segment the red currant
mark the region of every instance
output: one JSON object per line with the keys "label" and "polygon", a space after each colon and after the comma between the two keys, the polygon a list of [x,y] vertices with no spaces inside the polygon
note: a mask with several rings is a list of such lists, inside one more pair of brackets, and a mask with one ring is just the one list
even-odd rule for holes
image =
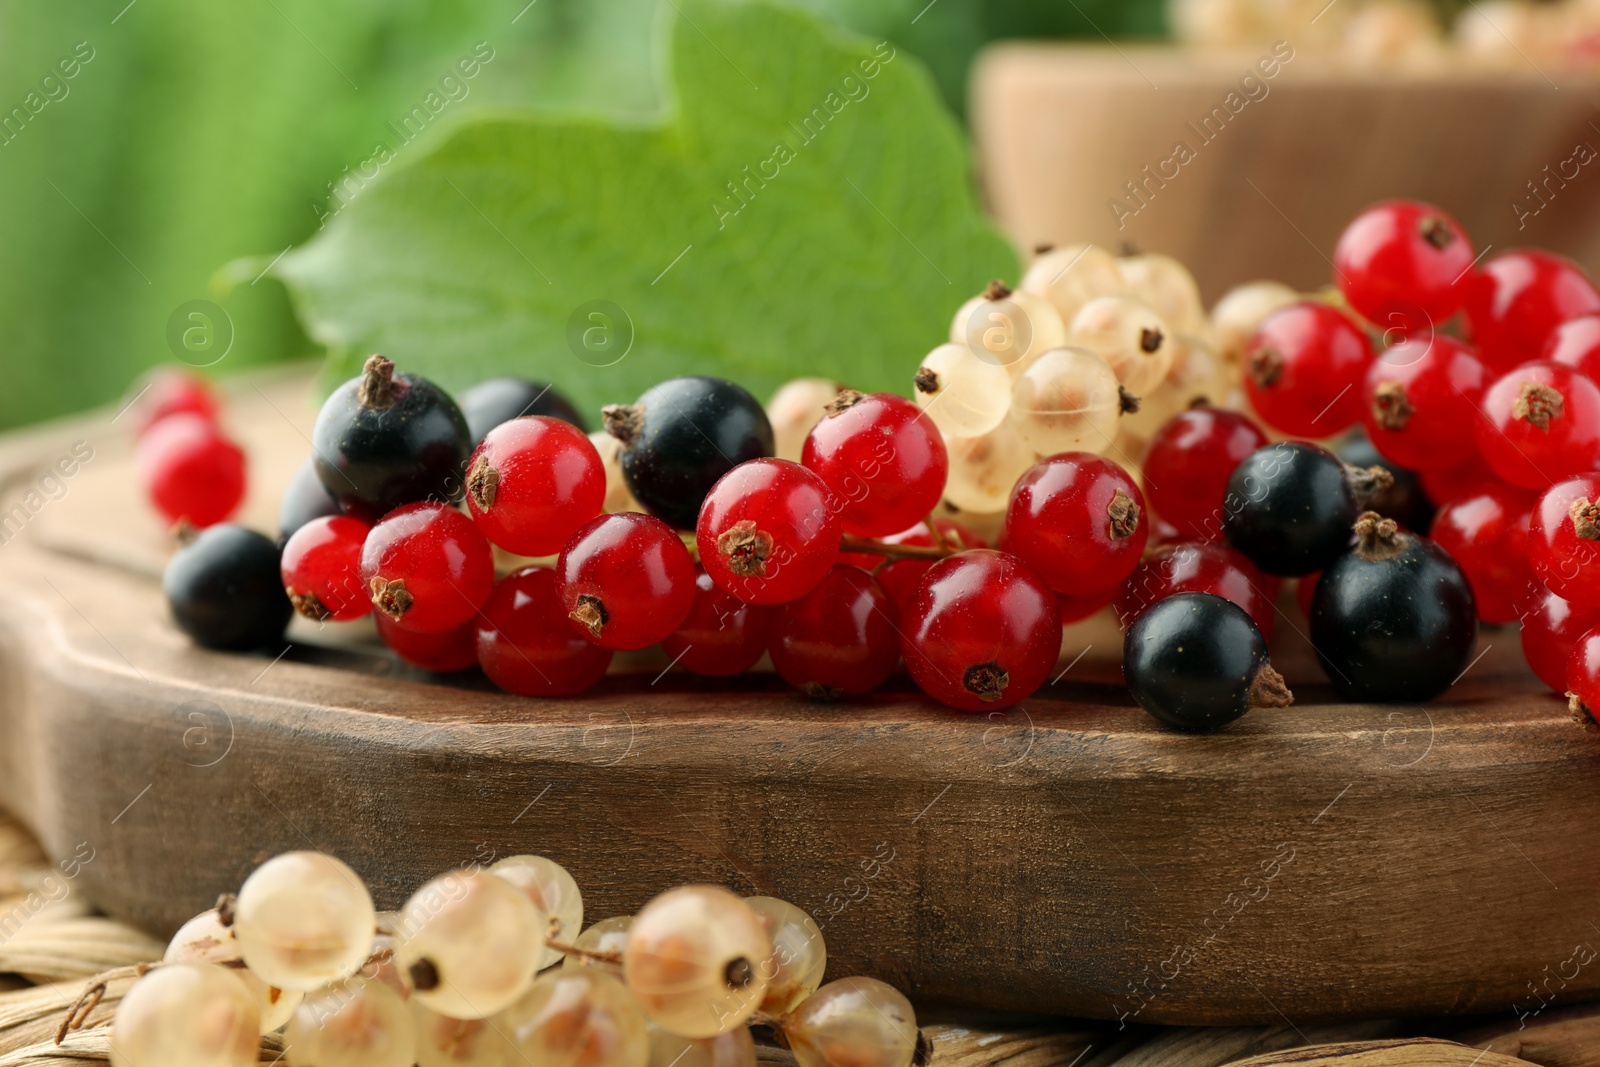
{"label": "red currant", "polygon": [[1521,641],[1525,657],[1535,674],[1549,687],[1559,693],[1568,691],[1568,663],[1572,648],[1579,638],[1600,623],[1600,611],[1585,611],[1544,588],[1534,591],[1535,599],[1530,609],[1522,614]]}
{"label": "red currant", "polygon": [[971,711],[1002,709],[1029,697],[1046,681],[1058,658],[1061,641],[1061,626],[1054,591],[1028,566],[1011,553],[975,549],[938,562],[928,571],[901,616],[901,650],[913,679],[930,697],[954,708]]}
{"label": "red currant", "polygon": [[1580,722],[1591,725],[1595,722],[1595,709],[1600,708],[1600,629],[1591,629],[1576,640],[1571,649],[1567,664],[1567,689],[1569,697],[1574,701],[1573,709],[1574,717]]}
{"label": "red currant", "polygon": [[1485,484],[1502,484],[1475,447],[1470,454],[1462,457],[1452,466],[1441,468],[1426,468],[1417,472],[1427,498],[1434,503],[1449,501],[1473,492]]}
{"label": "red currant", "polygon": [[614,653],[578,635],[564,617],[567,613],[559,597],[557,573],[548,567],[530,566],[511,572],[497,583],[476,625],[477,660],[489,678],[502,689],[521,695],[552,697],[572,696],[590,688],[604,675]]}
{"label": "red currant", "polygon": [[1429,536],[1457,561],[1472,587],[1481,621],[1501,624],[1515,619],[1533,576],[1528,562],[1530,517],[1535,497],[1527,491],[1496,483],[1486,483],[1447,502],[1436,514]]}
{"label": "red currant", "polygon": [[1222,537],[1221,518],[1228,480],[1241,460],[1269,442],[1265,434],[1244,414],[1199,403],[1166,422],[1150,441],[1143,466],[1143,492],[1155,514],[1173,528],[1173,538],[1219,541]]}
{"label": "red currant", "polygon": [[1355,310],[1380,328],[1401,330],[1408,336],[1429,332],[1459,310],[1465,298],[1465,285],[1475,257],[1469,238],[1453,218],[1436,207],[1416,201],[1389,201],[1367,208],[1346,227],[1335,248],[1333,263],[1339,287]]}
{"label": "red currant", "polygon": [[[839,562],[871,570],[898,609],[913,594],[922,577],[933,564],[932,560],[902,559],[885,562],[884,558],[855,553],[842,553]],[[958,550],[990,547],[986,541],[958,522],[943,518],[934,518],[933,522],[944,544]],[[933,546],[935,542],[925,521],[920,521],[910,528],[880,539],[885,545]]]}
{"label": "red currant", "polygon": [[176,413],[159,420],[141,436],[136,451],[136,469],[153,504],[169,523],[185,520],[194,527],[203,528],[226,520],[237,510],[246,492],[246,461],[243,451],[225,436],[209,418],[191,413]]}
{"label": "red currant", "polygon": [[1126,630],[1151,604],[1177,593],[1187,592],[1209,593],[1231,601],[1248,613],[1264,637],[1270,639],[1275,618],[1274,596],[1279,582],[1263,575],[1244,556],[1226,545],[1204,542],[1181,542],[1159,548],[1137,567],[1117,595],[1115,602],[1119,624]]}
{"label": "red currant", "polygon": [[219,412],[219,401],[206,380],[192,374],[164,368],[150,374],[145,385],[129,406],[129,417],[135,436],[141,436],[159,421],[170,415],[181,413],[195,414],[214,424]]}
{"label": "red currant", "polygon": [[1063,625],[1080,621],[1093,615],[1113,603],[1120,590],[1115,588],[1096,593],[1082,596],[1074,596],[1058,593],[1057,598],[1058,611]]}
{"label": "red currant", "polygon": [[900,641],[895,607],[887,594],[869,573],[855,567],[835,566],[812,591],[776,609],[769,646],[774,668],[788,682],[813,699],[827,701],[866,693],[883,684],[900,659]]}
{"label": "red currant", "polygon": [[661,641],[662,648],[676,665],[695,674],[711,677],[730,677],[743,673],[756,663],[765,652],[771,624],[772,609],[747,603],[718,588],[701,568],[696,575],[694,600],[688,614],[675,630]]}
{"label": "red currant", "polygon": [[1498,379],[1485,391],[1476,428],[1479,450],[1496,476],[1515,485],[1541,490],[1567,477],[1600,467],[1600,388],[1572,367],[1546,362],[1529,362]]}
{"label": "red currant", "polygon": [[466,500],[474,521],[493,544],[521,556],[546,556],[558,553],[579,527],[600,514],[606,491],[605,472],[599,454],[584,432],[566,421],[546,416],[525,416],[501,424],[490,430],[475,450],[467,467]]}
{"label": "red currant", "polygon": [[1554,593],[1566,600],[1583,606],[1600,608],[1600,473],[1587,473],[1556,484],[1544,492],[1533,505],[1527,537],[1527,556],[1535,576]]}
{"label": "red currant", "polygon": [[660,519],[634,511],[597,517],[579,529],[563,549],[556,564],[562,612],[576,631],[608,650],[636,650],[656,644],[673,632],[687,616],[696,597],[696,574],[693,559],[677,532]]}
{"label": "red currant", "polygon": [[1593,379],[1600,373],[1600,313],[1584,315],[1563,323],[1552,332],[1540,358],[1573,367]]}
{"label": "red currant", "polygon": [[1469,278],[1465,306],[1480,357],[1493,372],[1502,373],[1542,354],[1551,334],[1562,322],[1600,310],[1600,293],[1579,267],[1561,256],[1538,250],[1513,249],[1490,256]]}
{"label": "red currant", "polygon": [[942,436],[914,402],[891,393],[865,395],[846,388],[826,408],[828,414],[812,428],[803,446],[801,464],[816,473],[844,506],[840,518],[845,533],[877,538],[901,531],[928,514],[940,502],[948,472],[948,458]]}
{"label": "red currant", "polygon": [[1321,302],[1305,301],[1277,310],[1263,321],[1247,344],[1245,389],[1253,407],[1266,423],[1283,433],[1310,438],[1326,438],[1341,432],[1359,421],[1361,413],[1360,384],[1374,357],[1367,335],[1342,312]]}
{"label": "red currant", "polygon": [[1080,452],[1049,457],[1032,466],[1015,485],[1008,508],[1002,544],[1047,581],[1053,590],[1078,597],[1119,587],[1138,563],[1148,538],[1143,495],[1121,466],[1099,456]]}
{"label": "red currant", "polygon": [[401,628],[379,611],[373,616],[377,631],[384,644],[403,660],[413,665],[435,673],[454,673],[478,666],[476,637],[478,624],[476,619],[453,629],[434,633],[418,633]]}
{"label": "red currant", "polygon": [[1388,460],[1412,470],[1453,465],[1475,448],[1474,428],[1479,403],[1490,376],[1471,348],[1443,334],[1401,342],[1385,351],[1367,370],[1362,393],[1362,423],[1374,447]]}
{"label": "red currant", "polygon": [[470,620],[487,599],[494,582],[494,566],[490,545],[465,514],[442,503],[421,502],[397,508],[369,531],[362,553],[361,574],[375,606],[401,628],[426,633],[455,629]]}
{"label": "red currant", "polygon": [[285,543],[280,563],[281,576],[287,593],[299,614],[317,621],[348,621],[367,615],[374,608],[370,594],[361,576],[361,555],[370,527],[357,519],[337,516],[313,519],[299,528]]}
{"label": "red currant", "polygon": [[776,459],[755,459],[733,468],[712,487],[701,508],[696,535],[703,567],[717,585],[750,604],[778,604],[793,600],[815,587],[838,560],[841,534],[840,503],[817,474],[800,464]]}

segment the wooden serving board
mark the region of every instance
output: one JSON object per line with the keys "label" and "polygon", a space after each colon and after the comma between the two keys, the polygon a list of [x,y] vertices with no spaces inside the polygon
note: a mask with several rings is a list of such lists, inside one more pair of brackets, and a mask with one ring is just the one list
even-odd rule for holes
{"label": "wooden serving board", "polygon": [[[83,440],[94,453],[0,550],[0,798],[61,857],[89,844],[76,886],[107,912],[164,934],[279,850],[316,847],[342,855],[371,882],[381,908],[393,908],[425,877],[471,859],[535,850],[564,862],[584,886],[590,919],[632,911],[665,886],[700,880],[791,899],[820,918],[834,975],[876,974],[923,1001],[1149,1022],[1302,1024],[1346,1018],[1507,1010],[1600,991],[1592,946],[1600,943],[1600,738],[1580,731],[1520,666],[1514,631],[1488,632],[1483,657],[1443,699],[1421,708],[1333,705],[1325,688],[1302,683],[1293,709],[1254,713],[1217,735],[1190,738],[1162,730],[1114,686],[1116,633],[1103,619],[1069,631],[1065,650],[1093,646],[1053,684],[1015,710],[982,717],[942,711],[902,684],[865,700],[829,707],[807,703],[766,675],[715,685],[640,661],[580,699],[550,702],[500,695],[479,679],[442,683],[402,668],[366,633],[295,625],[278,659],[196,650],[168,622],[157,579],[167,540],[134,486],[124,431],[108,413],[0,441],[0,514],[39,487],[39,472]],[[313,411],[305,376],[244,384],[229,407],[256,479],[245,518],[270,529],[277,491],[304,454]],[[1282,618],[1280,658],[1294,680],[1309,677],[1293,616]]]}

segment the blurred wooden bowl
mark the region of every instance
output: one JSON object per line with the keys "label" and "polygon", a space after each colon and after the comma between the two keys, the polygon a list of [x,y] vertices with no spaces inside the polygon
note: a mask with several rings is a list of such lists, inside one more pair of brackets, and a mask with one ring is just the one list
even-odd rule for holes
{"label": "blurred wooden bowl", "polygon": [[[1353,215],[1373,201],[1397,197],[1422,198],[1449,210],[1467,228],[1479,250],[1530,244],[1557,250],[1592,268],[1600,259],[1600,76],[1540,72],[1531,65],[1509,72],[1353,70],[1321,56],[1296,54],[1266,79],[1257,64],[1271,52],[1207,53],[1153,47],[1004,44],[985,52],[974,73],[972,111],[988,202],[1001,225],[1022,247],[1090,241],[1117,251],[1125,244],[1178,257],[1193,271],[1208,302],[1240,282],[1267,277],[1308,289],[1328,283],[1336,238]],[[1181,141],[1194,157],[1164,167]],[[1215,108],[1227,119],[1201,126]]]}

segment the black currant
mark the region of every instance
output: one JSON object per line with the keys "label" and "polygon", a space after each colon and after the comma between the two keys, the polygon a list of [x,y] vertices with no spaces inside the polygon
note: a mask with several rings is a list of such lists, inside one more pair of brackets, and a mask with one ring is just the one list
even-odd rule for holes
{"label": "black currant", "polygon": [[1324,570],[1310,601],[1310,639],[1336,690],[1343,699],[1375,701],[1420,701],[1432,698],[1450,686],[1467,667],[1476,642],[1477,622],[1475,599],[1465,575],[1450,555],[1431,541],[1401,530],[1394,521],[1368,511],[1355,522],[1356,544]]}
{"label": "black currant", "polygon": [[1364,499],[1393,480],[1382,467],[1355,468],[1325,449],[1303,442],[1281,442],[1263,447],[1245,458],[1232,472],[1223,504],[1223,527],[1229,542],[1264,572],[1278,576],[1298,576],[1323,569],[1350,545],[1350,528],[1364,506]]}
{"label": "black currant", "polygon": [[719,478],[741,462],[773,455],[774,435],[762,405],[748,392],[732,382],[708,376],[690,376],[666,380],[647,391],[633,405],[610,405],[603,409],[604,428],[624,444],[619,459],[626,484],[646,511],[680,529],[694,529],[703,498]]}
{"label": "black currant", "polygon": [[1209,593],[1187,592],[1166,597],[1145,610],[1126,632],[1123,662],[1123,676],[1137,704],[1167,726],[1185,731],[1208,731],[1232,722],[1254,707],[1286,707],[1294,700],[1283,679],[1269,662],[1266,643],[1249,614],[1232,602]]}
{"label": "black currant", "polygon": [[1388,460],[1377,451],[1364,431],[1358,428],[1337,449],[1338,456],[1346,463],[1357,468],[1382,467],[1390,473],[1394,482],[1388,488],[1379,488],[1369,496],[1365,503],[1366,507],[1394,519],[1405,528],[1417,534],[1426,535],[1430,529],[1437,507],[1427,496],[1417,473]]}
{"label": "black currant", "polygon": [[347,514],[373,522],[399,506],[424,500],[447,502],[461,498],[464,470],[472,448],[465,419],[450,396],[428,380],[409,374],[395,374],[392,361],[376,354],[367,359],[362,375],[341,385],[325,402],[317,418],[312,437],[314,461],[319,479]]}
{"label": "black currant", "polygon": [[207,648],[241,651],[262,648],[279,640],[294,611],[280,577],[278,547],[262,534],[233,524],[217,524],[203,530],[174,554],[164,573],[163,586],[175,623],[197,643]]}
{"label": "black currant", "polygon": [[468,426],[474,448],[492,428],[517,417],[535,415],[557,418],[588,432],[588,427],[577,409],[552,385],[515,377],[501,377],[482,382],[461,393],[459,404]]}
{"label": "black currant", "polygon": [[296,471],[280,502],[278,544],[281,548],[292,534],[312,519],[341,514],[339,504],[323,485],[318,476],[312,459],[307,458]]}

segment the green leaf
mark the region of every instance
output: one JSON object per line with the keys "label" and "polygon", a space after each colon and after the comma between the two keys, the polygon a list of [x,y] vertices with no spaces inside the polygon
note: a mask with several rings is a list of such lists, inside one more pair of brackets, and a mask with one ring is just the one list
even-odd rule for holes
{"label": "green leaf", "polygon": [[845,35],[811,14],[765,3],[674,0],[666,33],[671,106],[654,122],[496,111],[460,125],[428,152],[398,162],[352,200],[315,240],[283,257],[273,271],[287,283],[310,334],[331,347],[330,381],[354,374],[367,352],[378,351],[452,389],[508,372],[552,380],[585,408],[631,399],[653,382],[681,373],[717,373],[762,392],[799,373],[832,376],[865,389],[905,389],[920,357],[943,338],[952,312],[991,277],[1016,278],[1016,254],[984,219],[975,201],[965,140],[918,61],[891,45]]}

